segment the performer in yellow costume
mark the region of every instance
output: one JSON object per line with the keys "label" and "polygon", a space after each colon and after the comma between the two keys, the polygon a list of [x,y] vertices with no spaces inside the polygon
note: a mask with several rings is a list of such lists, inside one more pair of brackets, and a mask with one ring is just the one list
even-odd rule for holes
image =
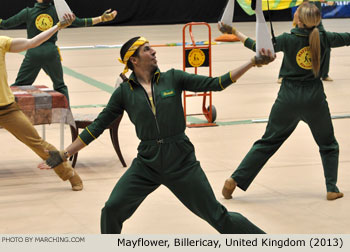
{"label": "performer in yellow costume", "polygon": [[[56,150],[56,148],[42,139],[37,132],[29,120],[19,108],[15,101],[14,95],[8,85],[5,61],[5,54],[8,52],[19,52],[39,46],[53,36],[62,26],[60,22],[58,24],[30,39],[14,39],[4,36],[0,36],[0,126],[6,129],[18,139],[25,144],[44,160],[45,160],[50,156],[45,150]],[[83,184],[81,179],[68,162],[64,162],[54,169],[54,170],[62,180],[69,180],[72,186],[72,190],[79,191],[83,189]],[[74,19],[74,15],[66,15],[67,24],[65,26],[71,23]]]}

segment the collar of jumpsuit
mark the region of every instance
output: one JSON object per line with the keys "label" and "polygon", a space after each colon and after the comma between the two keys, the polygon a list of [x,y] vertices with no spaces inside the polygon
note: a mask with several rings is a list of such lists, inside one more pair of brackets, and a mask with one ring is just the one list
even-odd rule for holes
{"label": "collar of jumpsuit", "polygon": [[[133,86],[138,85],[140,85],[138,81],[137,80],[136,76],[134,72],[132,72],[132,73],[129,77],[128,83],[129,83],[131,89],[133,90]],[[155,71],[153,75],[152,82],[158,84],[160,76],[160,71],[157,67],[157,70]]]}
{"label": "collar of jumpsuit", "polygon": [[44,9],[53,4],[51,3],[42,3],[36,2],[38,3],[35,3],[34,7],[36,7]]}

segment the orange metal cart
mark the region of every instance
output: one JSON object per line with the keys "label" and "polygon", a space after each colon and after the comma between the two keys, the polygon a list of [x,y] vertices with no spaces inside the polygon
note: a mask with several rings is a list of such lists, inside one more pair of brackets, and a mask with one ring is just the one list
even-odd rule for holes
{"label": "orange metal cart", "polygon": [[[194,68],[194,72],[196,75],[198,71],[198,67],[208,67],[209,74],[210,78],[212,76],[211,53],[211,28],[208,23],[202,22],[192,22],[186,24],[183,28],[183,70],[186,71],[186,68]],[[187,127],[197,127],[214,126],[218,126],[215,122],[216,118],[216,110],[212,103],[212,92],[191,93],[184,91],[183,96],[184,108],[184,112],[185,120]],[[190,97],[199,97],[203,97],[202,109],[202,113],[192,114],[187,114],[187,103],[186,99]],[[194,26],[206,26],[208,30],[208,42],[196,42],[193,35],[192,28]],[[192,115],[204,115],[207,121],[203,123],[187,123],[187,117]],[[186,43],[186,31],[188,30],[191,41],[190,43]],[[207,100],[207,96],[209,101],[209,105],[206,104]]]}

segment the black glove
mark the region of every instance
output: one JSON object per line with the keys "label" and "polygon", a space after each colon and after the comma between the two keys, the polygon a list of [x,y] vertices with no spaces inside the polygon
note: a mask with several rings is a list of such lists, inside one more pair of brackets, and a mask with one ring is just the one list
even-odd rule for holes
{"label": "black glove", "polygon": [[61,164],[62,163],[67,160],[67,158],[64,151],[49,151],[49,158],[46,160],[46,164],[52,168],[54,168]]}

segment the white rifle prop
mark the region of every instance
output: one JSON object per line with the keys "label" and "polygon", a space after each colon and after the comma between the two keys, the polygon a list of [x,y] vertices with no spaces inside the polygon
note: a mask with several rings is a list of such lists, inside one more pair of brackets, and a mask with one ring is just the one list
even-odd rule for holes
{"label": "white rifle prop", "polygon": [[67,23],[66,22],[64,18],[64,15],[67,14],[72,14],[72,12],[71,10],[65,1],[66,0],[54,0],[54,3],[57,14],[58,17],[60,22],[63,24]]}
{"label": "white rifle prop", "polygon": [[231,24],[232,24],[234,14],[234,10],[235,0],[228,0],[227,4],[224,11],[219,24],[222,22],[222,23],[230,25]]}
{"label": "white rifle prop", "polygon": [[255,10],[256,16],[256,56],[260,56],[260,55],[259,51],[263,48],[266,50],[270,50],[273,56],[274,52],[275,53],[270,34],[263,14],[262,7],[262,0],[256,0],[256,6]]}

